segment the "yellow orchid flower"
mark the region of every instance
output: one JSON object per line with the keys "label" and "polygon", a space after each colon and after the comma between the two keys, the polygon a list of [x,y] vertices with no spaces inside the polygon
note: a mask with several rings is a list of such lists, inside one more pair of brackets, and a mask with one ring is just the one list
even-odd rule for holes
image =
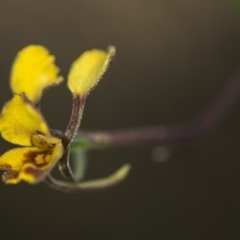
{"label": "yellow orchid flower", "polygon": [[108,51],[96,50],[96,49],[85,52],[74,62],[70,70],[68,78],[68,87],[73,95],[73,106],[72,115],[68,127],[63,135],[55,134],[49,128],[38,108],[38,104],[44,90],[56,85],[62,82],[63,78],[58,76],[59,70],[54,61],[54,56],[50,55],[47,49],[42,46],[36,45],[29,45],[19,52],[13,64],[10,83],[13,94],[13,98],[4,106],[0,115],[0,133],[5,140],[23,147],[13,149],[3,154],[0,158],[0,170],[5,170],[3,177],[4,182],[11,184],[17,183],[23,180],[29,183],[36,183],[44,179],[50,172],[57,163],[62,161],[62,166],[68,167],[66,163],[68,156],[68,147],[78,130],[86,97],[88,94],[98,82],[106,70],[115,51],[113,47],[109,47]]}

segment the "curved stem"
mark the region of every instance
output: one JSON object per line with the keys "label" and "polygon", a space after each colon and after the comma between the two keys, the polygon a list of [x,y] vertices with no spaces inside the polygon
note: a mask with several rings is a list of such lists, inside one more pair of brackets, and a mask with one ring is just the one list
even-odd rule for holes
{"label": "curved stem", "polygon": [[75,136],[76,135],[79,128],[84,108],[86,97],[86,96],[73,95],[73,104],[71,117],[68,125],[62,137],[62,140],[66,150],[63,156],[59,162],[59,169],[62,175],[66,178],[70,178],[74,181],[74,177],[70,166],[69,159],[69,151],[68,147],[72,140]]}
{"label": "curved stem", "polygon": [[78,95],[74,95],[73,98],[73,104],[71,117],[68,125],[64,133],[63,139],[65,140],[65,145],[68,146],[69,144],[75,136],[76,135],[79,128],[83,112],[86,99],[86,96],[82,96],[82,97]]}
{"label": "curved stem", "polygon": [[42,181],[50,187],[56,190],[70,193],[88,191],[99,191],[107,189],[115,186],[122,181],[123,181],[128,174],[131,168],[130,164],[125,164],[112,174],[106,177],[99,179],[92,180],[75,183],[66,182],[58,180],[57,180],[50,175],[49,175]]}

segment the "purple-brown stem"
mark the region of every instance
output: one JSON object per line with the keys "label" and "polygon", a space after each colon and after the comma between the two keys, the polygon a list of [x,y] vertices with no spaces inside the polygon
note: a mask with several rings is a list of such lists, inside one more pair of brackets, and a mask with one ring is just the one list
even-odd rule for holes
{"label": "purple-brown stem", "polygon": [[81,137],[85,137],[94,141],[106,147],[130,147],[146,145],[179,145],[183,144],[190,143],[194,140],[197,140],[201,138],[211,131],[222,119],[229,110],[230,108],[240,96],[240,70],[235,76],[234,76],[229,84],[212,104],[194,121],[189,123],[173,126],[164,126],[148,127],[128,129],[117,130],[111,131],[80,131],[77,135]]}
{"label": "purple-brown stem", "polygon": [[73,104],[71,118],[62,138],[63,139],[63,143],[66,149],[64,154],[62,158],[60,159],[59,164],[59,169],[63,176],[67,178],[72,178],[70,179],[74,180],[74,177],[70,166],[69,157],[69,151],[68,147],[74,137],[77,133],[79,128],[82,116],[86,98],[85,96],[80,97],[79,95],[74,95],[73,98]]}
{"label": "purple-brown stem", "polygon": [[77,133],[79,128],[82,116],[86,98],[85,96],[74,95],[73,98],[73,104],[71,116],[69,123],[64,133],[64,138],[66,146],[68,146]]}

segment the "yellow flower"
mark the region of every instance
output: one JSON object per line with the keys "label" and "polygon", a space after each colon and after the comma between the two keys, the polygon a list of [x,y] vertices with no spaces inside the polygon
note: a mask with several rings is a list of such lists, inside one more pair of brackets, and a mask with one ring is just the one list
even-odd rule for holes
{"label": "yellow flower", "polygon": [[14,95],[12,99],[4,106],[0,116],[0,131],[3,138],[11,143],[19,145],[23,147],[13,149],[3,154],[0,158],[0,170],[6,170],[3,176],[3,180],[7,183],[14,184],[22,180],[31,183],[36,183],[42,180],[48,175],[50,171],[62,158],[79,127],[83,106],[82,99],[85,99],[88,94],[97,83],[107,68],[115,50],[111,47],[109,51],[95,50],[91,50],[84,53],[74,62],[70,70],[68,78],[68,86],[74,97],[75,101],[78,99],[82,104],[75,106],[70,122],[63,136],[58,136],[52,133],[38,108],[38,104],[42,95],[43,91],[52,86],[58,85],[63,79],[58,76],[59,69],[54,62],[55,58],[43,47],[38,45],[32,45],[25,48],[18,53],[13,65],[11,75],[11,88]]}

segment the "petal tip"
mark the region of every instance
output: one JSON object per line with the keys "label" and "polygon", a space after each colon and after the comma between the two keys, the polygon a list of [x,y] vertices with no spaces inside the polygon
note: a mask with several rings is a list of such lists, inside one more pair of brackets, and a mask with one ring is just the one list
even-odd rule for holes
{"label": "petal tip", "polygon": [[86,95],[96,86],[103,75],[106,71],[113,57],[116,53],[116,48],[110,45],[106,51],[97,49],[93,49],[85,52],[73,63],[68,76],[68,87],[73,94],[82,96]]}

